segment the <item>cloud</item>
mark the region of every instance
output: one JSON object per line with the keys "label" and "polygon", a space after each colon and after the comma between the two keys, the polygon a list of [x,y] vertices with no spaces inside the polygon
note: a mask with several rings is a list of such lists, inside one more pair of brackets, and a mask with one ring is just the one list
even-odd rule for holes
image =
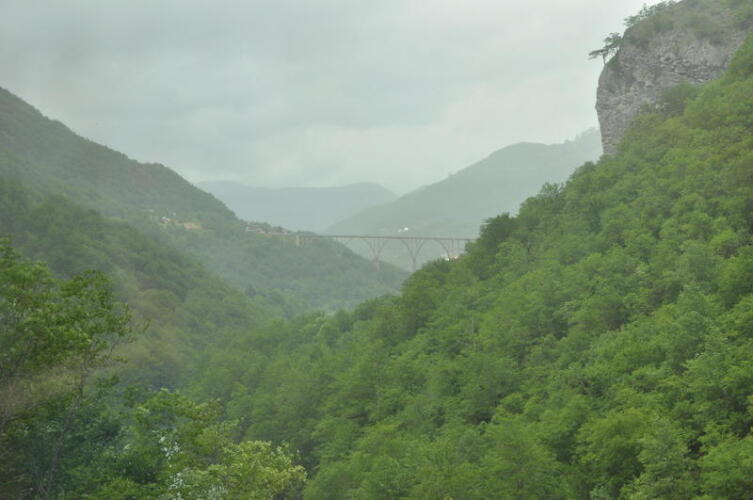
{"label": "cloud", "polygon": [[230,1],[69,0],[65,2],[6,0],[0,22],[0,83],[83,135],[142,160],[163,162],[193,180],[229,178],[257,185],[323,185],[372,180],[402,191],[435,181],[507,144],[523,140],[559,141],[597,123],[593,107],[599,63],[585,58],[607,32],[619,30],[623,18],[639,9],[643,0],[612,2],[597,0],[502,2],[495,0],[379,0],[278,0]]}

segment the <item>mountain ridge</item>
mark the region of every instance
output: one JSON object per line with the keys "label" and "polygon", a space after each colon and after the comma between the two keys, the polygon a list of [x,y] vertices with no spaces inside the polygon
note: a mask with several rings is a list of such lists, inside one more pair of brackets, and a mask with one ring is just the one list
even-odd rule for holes
{"label": "mountain ridge", "polygon": [[[344,234],[353,233],[396,235],[399,230],[402,235],[437,236],[475,238],[484,220],[503,212],[514,213],[522,201],[538,192],[544,184],[561,182],[581,164],[598,158],[601,152],[600,136],[596,128],[579,135],[573,140],[558,144],[543,144],[531,142],[517,143],[500,149],[444,179],[406,194],[392,202],[367,209],[327,228],[327,232]],[[410,269],[410,264],[397,248],[387,252],[388,261]],[[422,262],[442,256],[441,249],[427,248]]]}
{"label": "mountain ridge", "polygon": [[[139,163],[123,154],[79,136],[63,124],[45,117],[41,112],[6,90],[0,88],[0,146],[26,163],[15,173],[22,181],[65,196],[108,217],[121,219],[137,227],[146,235],[180,249],[202,262],[208,269],[242,292],[249,290],[274,290],[308,307],[351,307],[362,300],[386,293],[394,293],[407,274],[385,265],[377,274],[370,262],[346,251],[335,241],[320,241],[299,248],[289,241],[246,232],[244,223],[218,199],[194,186],[171,169],[157,163]],[[349,282],[354,288],[345,291],[343,282]]]}

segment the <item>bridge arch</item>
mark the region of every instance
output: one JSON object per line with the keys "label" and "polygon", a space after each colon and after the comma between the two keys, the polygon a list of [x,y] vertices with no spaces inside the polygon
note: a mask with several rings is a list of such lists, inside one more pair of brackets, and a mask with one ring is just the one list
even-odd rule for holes
{"label": "bridge arch", "polygon": [[475,241],[471,238],[430,236],[404,235],[395,236],[393,235],[337,234],[292,233],[288,234],[295,237],[296,246],[304,245],[310,239],[331,239],[348,246],[353,241],[363,241],[368,248],[373,261],[377,269],[379,269],[382,254],[388,243],[394,240],[400,241],[406,249],[410,258],[413,272],[417,269],[419,257],[427,242],[434,242],[441,247],[447,260],[457,258],[462,252],[466,243]]}
{"label": "bridge arch", "polygon": [[474,238],[434,236],[402,235],[365,235],[361,234],[345,235],[335,235],[321,234],[314,237],[330,238],[345,244],[355,240],[364,241],[369,248],[376,267],[379,269],[379,263],[383,250],[390,241],[397,240],[401,242],[406,249],[410,258],[412,271],[416,271],[420,254],[427,242],[434,242],[442,248],[445,258],[450,259],[457,258],[464,250],[465,244],[474,241]]}

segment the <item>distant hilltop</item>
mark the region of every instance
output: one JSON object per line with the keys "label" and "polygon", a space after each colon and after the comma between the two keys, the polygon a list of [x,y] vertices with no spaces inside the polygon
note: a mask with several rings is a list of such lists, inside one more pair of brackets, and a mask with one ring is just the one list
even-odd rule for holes
{"label": "distant hilltop", "polygon": [[[600,135],[595,128],[580,134],[573,140],[558,144],[517,143],[506,147],[438,182],[418,189],[390,202],[368,208],[352,216],[347,217],[326,229],[329,234],[357,234],[419,236],[440,236],[460,238],[475,238],[485,220],[504,212],[515,213],[526,198],[536,195],[545,183],[559,183],[565,181],[577,167],[588,161],[597,160],[601,155]],[[414,264],[405,258],[402,247],[393,253],[388,247],[383,260],[410,270]],[[422,261],[441,257],[444,250],[435,245],[430,245],[421,253]],[[351,248],[368,257],[369,249],[360,244]]]}
{"label": "distant hilltop", "polygon": [[623,35],[614,33],[606,41],[607,47],[593,53],[605,56],[606,63],[599,80],[596,109],[599,118],[603,147],[606,154],[613,154],[623,135],[642,108],[657,103],[664,93],[682,83],[701,84],[717,78],[726,69],[734,54],[753,29],[753,3],[749,1],[729,0],[686,0],[679,2],[663,2],[643,9],[639,14],[626,19],[627,29]]}

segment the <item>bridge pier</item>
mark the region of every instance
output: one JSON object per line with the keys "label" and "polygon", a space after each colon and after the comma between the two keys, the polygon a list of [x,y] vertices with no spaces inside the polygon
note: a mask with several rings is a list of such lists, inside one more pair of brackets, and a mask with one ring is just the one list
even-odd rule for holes
{"label": "bridge pier", "polygon": [[418,256],[420,252],[427,240],[418,238],[409,237],[400,240],[405,246],[409,253],[411,260],[412,268],[412,272],[415,272],[417,269],[417,264]]}
{"label": "bridge pier", "polygon": [[380,269],[380,258],[383,251],[386,245],[388,240],[378,237],[374,237],[376,238],[363,239],[369,247],[372,253],[373,258],[373,262],[378,272]]}

